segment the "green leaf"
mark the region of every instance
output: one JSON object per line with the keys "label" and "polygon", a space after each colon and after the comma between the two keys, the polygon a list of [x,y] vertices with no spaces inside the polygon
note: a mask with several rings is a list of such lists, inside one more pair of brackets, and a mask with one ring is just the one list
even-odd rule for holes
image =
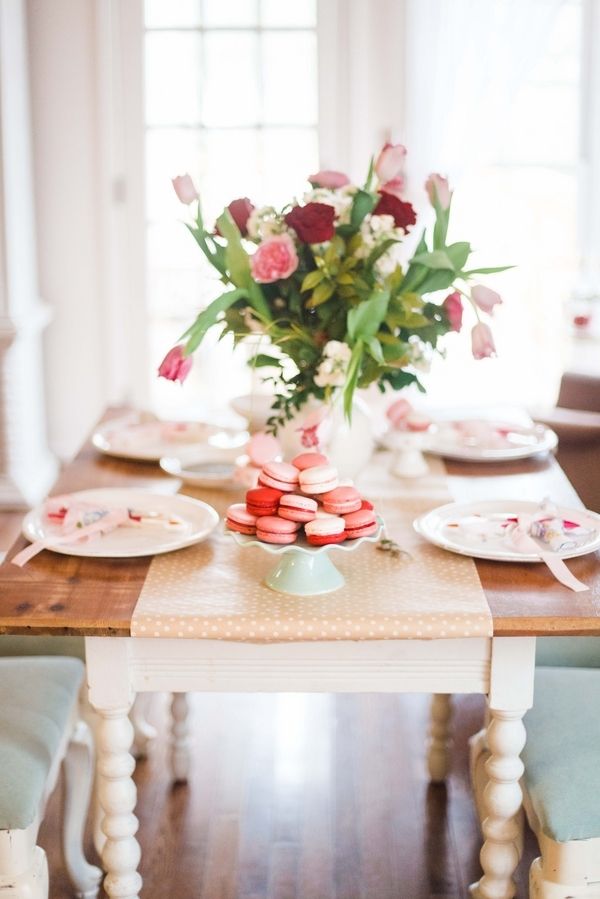
{"label": "green leaf", "polygon": [[433,235],[433,242],[434,250],[443,249],[445,245],[449,222],[450,208],[444,210],[440,205],[436,197],[434,204],[436,214],[436,218]]}
{"label": "green leaf", "polygon": [[421,265],[431,269],[447,269],[454,270],[453,264],[446,251],[440,249],[430,252],[418,253],[412,258],[411,262]]}
{"label": "green leaf", "polygon": [[362,339],[367,340],[375,336],[386,315],[390,298],[390,291],[377,291],[372,298],[360,303],[348,311],[347,322],[348,334],[351,341]]}
{"label": "green leaf", "polygon": [[369,166],[363,189],[367,192],[371,190],[373,178],[374,170],[374,156],[372,155],[370,159]]}
{"label": "green leaf", "polygon": [[418,290],[420,294],[424,294],[445,289],[451,286],[457,276],[454,271],[439,269],[437,270],[426,270],[426,274],[419,285]]}
{"label": "green leaf", "polygon": [[329,283],[320,283],[315,289],[311,297],[306,304],[307,308],[314,308],[326,302],[333,294],[335,289],[333,285]]}
{"label": "green leaf", "polygon": [[365,341],[365,344],[370,354],[375,361],[381,365],[385,365],[385,360],[383,354],[381,343],[375,336]]}
{"label": "green leaf", "polygon": [[301,286],[301,292],[312,290],[324,279],[324,273],[317,269],[308,273],[303,280]]}
{"label": "green leaf", "polygon": [[185,356],[193,353],[199,346],[208,330],[218,321],[218,316],[225,311],[237,301],[243,299],[248,299],[248,292],[244,289],[238,288],[223,294],[214,300],[199,314],[194,322],[186,332],[181,336],[180,340],[187,339],[184,350]]}
{"label": "green leaf", "polygon": [[362,340],[358,340],[353,349],[348,368],[343,395],[344,410],[347,421],[351,420],[353,394],[357,383],[360,371],[360,365],[364,351],[364,345]]}
{"label": "green leaf", "polygon": [[506,265],[508,266],[490,267],[478,268],[460,273],[463,278],[467,278],[473,275],[478,274],[490,274],[502,272],[511,269],[515,267],[514,265]]}
{"label": "green leaf", "polygon": [[227,242],[225,257],[230,278],[237,287],[248,287],[251,280],[250,260],[242,245],[240,232],[229,212],[226,208],[217,220],[217,225],[222,236]]}
{"label": "green leaf", "polygon": [[367,259],[367,267],[371,268],[390,248],[399,242],[399,241],[389,238],[385,240],[370,253]]}
{"label": "green leaf", "polygon": [[445,247],[445,251],[450,259],[456,272],[460,272],[467,260],[471,252],[471,245],[467,242],[458,242]]}
{"label": "green leaf", "polygon": [[359,229],[365,217],[373,211],[377,201],[377,197],[370,193],[361,189],[356,193],[352,204],[350,222],[351,228],[355,231]]}
{"label": "green leaf", "polygon": [[248,361],[248,365],[253,368],[264,367],[281,367],[281,359],[267,354],[257,354]]}

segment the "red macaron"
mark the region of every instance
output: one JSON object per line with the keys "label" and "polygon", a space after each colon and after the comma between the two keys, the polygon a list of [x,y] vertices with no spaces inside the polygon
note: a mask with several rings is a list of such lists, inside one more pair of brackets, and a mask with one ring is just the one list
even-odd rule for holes
{"label": "red macaron", "polygon": [[269,487],[257,487],[247,491],[246,496],[246,506],[249,513],[258,517],[276,514],[281,496],[283,496],[283,492]]}
{"label": "red macaron", "polygon": [[296,456],[290,463],[299,470],[302,471],[312,467],[327,465],[329,464],[329,460],[323,454],[316,452],[305,452]]}
{"label": "red macaron", "polygon": [[322,517],[318,517],[305,525],[305,533],[307,541],[312,545],[319,546],[344,542],[346,538],[345,525],[345,518],[329,515]]}

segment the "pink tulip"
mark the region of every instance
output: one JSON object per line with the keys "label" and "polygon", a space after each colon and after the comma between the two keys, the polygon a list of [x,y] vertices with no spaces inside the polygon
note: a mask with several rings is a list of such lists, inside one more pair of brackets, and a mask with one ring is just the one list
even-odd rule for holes
{"label": "pink tulip", "polygon": [[495,305],[501,304],[503,301],[499,294],[491,289],[481,285],[475,285],[471,290],[471,297],[477,306],[485,312],[492,315],[494,310]]}
{"label": "pink tulip", "polygon": [[197,190],[190,175],[186,173],[186,174],[178,176],[172,179],[173,187],[177,196],[181,203],[188,205],[200,198]]}
{"label": "pink tulip", "polygon": [[450,190],[448,180],[439,174],[431,173],[425,183],[425,189],[432,205],[434,205],[436,197],[438,202],[442,209],[446,210],[449,208],[452,194]]}
{"label": "pink tulip", "polygon": [[176,345],[167,354],[161,363],[158,369],[158,375],[168,380],[174,381],[178,381],[183,384],[191,369],[193,362],[193,356],[184,356],[183,351],[183,345]]}
{"label": "pink tulip", "polygon": [[374,168],[381,185],[394,180],[402,175],[407,149],[401,144],[392,144],[387,142],[380,152],[375,163]]}
{"label": "pink tulip", "polygon": [[496,350],[491,330],[488,325],[482,322],[479,322],[473,327],[471,336],[472,342],[472,353],[474,358],[478,360],[496,355]]}
{"label": "pink tulip", "polygon": [[259,283],[270,283],[287,278],[298,268],[299,261],[294,243],[288,233],[271,237],[262,242],[251,258],[251,269],[254,280]]}
{"label": "pink tulip", "polygon": [[443,309],[449,322],[451,331],[460,332],[462,325],[463,309],[463,305],[461,297],[457,290],[446,297],[442,304]]}
{"label": "pink tulip", "polygon": [[402,176],[398,176],[383,184],[380,189],[383,192],[391,194],[395,196],[399,199],[403,199],[403,194],[405,186],[405,178]]}
{"label": "pink tulip", "polygon": [[350,183],[349,177],[341,172],[330,170],[321,170],[315,174],[311,175],[307,179],[313,187],[319,187],[331,189],[335,189],[340,188]]}

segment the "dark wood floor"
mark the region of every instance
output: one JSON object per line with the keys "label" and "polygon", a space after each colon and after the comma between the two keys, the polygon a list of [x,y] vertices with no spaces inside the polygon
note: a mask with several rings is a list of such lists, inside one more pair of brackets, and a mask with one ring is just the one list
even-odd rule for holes
{"label": "dark wood floor", "polygon": [[[153,747],[150,759],[137,766],[144,899],[455,899],[467,897],[467,885],[478,877],[479,834],[468,783],[466,739],[479,728],[482,712],[481,697],[462,697],[456,701],[456,733],[454,767],[447,786],[429,786],[426,780],[423,743],[427,720],[427,697],[362,695],[202,695],[192,698],[195,762],[189,786],[170,787],[165,738],[167,715],[166,697],[156,696],[149,715],[162,734]],[[51,859],[51,899],[65,899],[70,895],[61,866],[58,839],[59,799],[53,796],[39,840]],[[518,899],[527,899],[527,867],[537,853],[531,837],[518,873]]]}

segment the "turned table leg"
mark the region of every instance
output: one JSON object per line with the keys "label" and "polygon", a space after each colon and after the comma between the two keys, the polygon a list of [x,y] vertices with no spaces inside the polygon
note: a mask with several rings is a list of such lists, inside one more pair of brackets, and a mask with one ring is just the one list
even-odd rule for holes
{"label": "turned table leg", "polygon": [[174,782],[184,782],[188,780],[190,764],[190,749],[191,739],[188,721],[189,705],[186,693],[173,693],[172,697],[171,708],[172,721],[170,755],[172,776]]}
{"label": "turned table leg", "polygon": [[140,847],[135,837],[138,827],[138,821],[134,813],[136,798],[136,788],[132,778],[136,763],[130,751],[133,740],[133,728],[129,718],[129,706],[107,710],[97,709],[101,721],[97,730],[98,754],[99,800],[104,813],[101,826],[106,838],[102,853],[103,865],[107,873],[104,882],[105,893],[113,899],[138,899],[142,880],[137,870],[140,859]]}
{"label": "turned table leg", "polygon": [[443,782],[449,773],[451,761],[451,740],[452,697],[448,694],[434,694],[431,701],[430,714],[430,723],[427,760],[430,780],[435,783]]}

